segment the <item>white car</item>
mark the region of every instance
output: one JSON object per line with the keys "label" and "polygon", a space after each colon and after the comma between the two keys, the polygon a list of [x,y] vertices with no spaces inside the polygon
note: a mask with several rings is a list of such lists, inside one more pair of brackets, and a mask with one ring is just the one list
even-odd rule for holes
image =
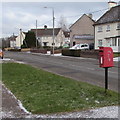
{"label": "white car", "polygon": [[89,49],[89,45],[85,43],[86,44],[77,44],[74,46],[68,49]]}

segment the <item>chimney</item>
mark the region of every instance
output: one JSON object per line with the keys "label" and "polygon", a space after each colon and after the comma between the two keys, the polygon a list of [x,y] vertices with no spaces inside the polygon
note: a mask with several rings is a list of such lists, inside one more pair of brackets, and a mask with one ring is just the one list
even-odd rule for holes
{"label": "chimney", "polygon": [[113,7],[117,6],[117,2],[111,1],[108,2],[109,8],[109,10]]}
{"label": "chimney", "polygon": [[90,13],[88,15],[92,20],[93,15]]}
{"label": "chimney", "polygon": [[44,25],[44,29],[47,29],[47,25]]}

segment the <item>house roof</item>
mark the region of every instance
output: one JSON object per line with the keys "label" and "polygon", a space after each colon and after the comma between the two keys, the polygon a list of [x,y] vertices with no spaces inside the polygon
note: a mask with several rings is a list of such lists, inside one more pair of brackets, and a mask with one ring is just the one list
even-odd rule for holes
{"label": "house roof", "polygon": [[[45,28],[41,29],[37,29],[37,36],[52,36],[53,34],[53,28]],[[61,28],[54,28],[54,35],[57,36]],[[36,33],[36,29],[32,29],[30,30]]]}
{"label": "house roof", "polygon": [[104,15],[99,18],[94,25],[103,24],[116,22],[120,22],[120,13],[119,15],[120,9],[120,5],[119,5],[117,6],[116,6],[107,11]]}
{"label": "house roof", "polygon": [[10,41],[16,41],[17,36],[12,36],[8,38]]}
{"label": "house roof", "polygon": [[89,19],[93,21],[94,22],[95,22],[92,18],[85,14],[83,14],[75,23],[70,26],[70,28],[76,24],[83,16],[88,16],[86,17],[91,18]]}
{"label": "house roof", "polygon": [[28,33],[26,32],[22,32],[26,35]]}

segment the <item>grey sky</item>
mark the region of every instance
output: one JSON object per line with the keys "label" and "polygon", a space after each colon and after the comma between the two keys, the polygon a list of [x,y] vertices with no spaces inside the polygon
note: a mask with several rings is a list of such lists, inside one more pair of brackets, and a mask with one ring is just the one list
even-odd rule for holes
{"label": "grey sky", "polygon": [[[45,24],[49,26],[47,27],[52,27],[52,9],[51,9],[48,7],[52,7],[54,8],[55,16],[55,26],[57,27],[60,16],[64,16],[68,24],[72,24],[73,23],[83,15],[81,14],[88,13],[89,13],[100,10],[103,10],[103,11],[93,13],[93,17],[95,20],[99,18],[105,11],[105,10],[102,9],[107,9],[108,7],[108,6],[107,2],[4,2],[2,5],[2,31],[3,37],[12,35],[14,32],[16,36],[17,35],[19,31],[19,30],[21,27],[23,31],[27,31],[31,29],[31,28],[35,28],[35,21],[38,20],[38,26],[39,28],[44,26]],[[44,8],[46,5],[48,8]],[[0,37],[2,37],[1,35]]]}
{"label": "grey sky", "polygon": [[[108,2],[108,0],[0,0],[3,2]],[[119,0],[114,0],[116,2]]]}

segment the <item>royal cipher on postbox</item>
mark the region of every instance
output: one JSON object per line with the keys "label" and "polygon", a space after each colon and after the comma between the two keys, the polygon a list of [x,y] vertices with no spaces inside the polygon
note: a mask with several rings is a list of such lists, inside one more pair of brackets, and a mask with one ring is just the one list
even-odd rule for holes
{"label": "royal cipher on postbox", "polygon": [[111,47],[99,47],[99,61],[100,67],[106,68],[107,67],[113,67],[114,66],[113,59],[113,51]]}

